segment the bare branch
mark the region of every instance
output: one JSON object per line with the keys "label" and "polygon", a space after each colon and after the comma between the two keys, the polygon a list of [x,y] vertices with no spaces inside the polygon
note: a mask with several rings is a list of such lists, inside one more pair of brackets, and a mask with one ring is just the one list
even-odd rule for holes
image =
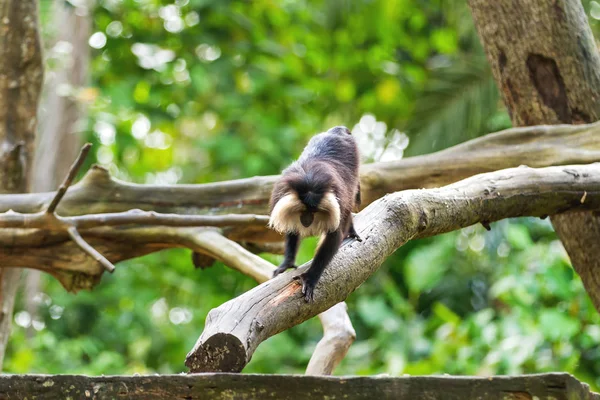
{"label": "bare branch", "polygon": [[347,312],[347,306],[344,301],[335,305],[323,313],[319,314],[319,318],[323,326],[324,335],[317,345],[307,367],[306,375],[331,375],[333,371],[346,355],[350,347],[356,338],[356,334]]}
{"label": "bare branch", "polygon": [[[410,239],[432,236],[486,221],[491,222],[510,217],[552,215],[569,211],[596,210],[600,208],[600,164],[582,166],[552,167],[542,169],[516,168],[478,175],[439,189],[413,190],[391,194],[370,205],[356,217],[355,224],[363,242],[348,240],[325,271],[316,288],[314,303],[306,303],[302,297],[300,285],[292,279],[293,273],[285,273],[212,310],[207,317],[205,329],[194,348],[187,357],[186,364],[192,372],[223,371],[241,371],[260,343],[269,337],[304,321],[342,301],[377,270],[386,257]],[[300,274],[309,267],[309,263],[299,269]],[[581,203],[583,193],[587,193],[585,202]]]}
{"label": "bare branch", "polygon": [[212,230],[205,230],[201,231],[197,231],[192,234],[190,239],[201,248],[209,255],[222,262],[226,265],[252,278],[260,283],[267,281],[272,275],[274,269],[273,265],[260,257],[250,252],[237,243]]}
{"label": "bare branch", "polygon": [[[361,169],[361,183],[364,206],[388,193],[407,189],[439,187],[479,173],[514,167],[524,164],[534,167],[600,162],[600,123],[584,125],[564,125],[515,128],[484,136],[436,153],[389,162],[363,165]],[[71,187],[61,202],[61,216],[121,212],[136,208],[166,213],[189,214],[266,214],[272,186],[278,176],[255,177],[231,181],[196,185],[140,185],[123,182],[110,177],[105,169],[96,166],[90,169],[81,181]],[[33,213],[43,210],[52,200],[54,193],[36,193],[30,194],[0,196],[0,212],[11,209],[23,213]]]}
{"label": "bare branch", "polygon": [[152,211],[132,210],[120,213],[93,214],[80,216],[66,217],[56,216],[56,221],[48,217],[46,212],[30,214],[23,214],[10,211],[0,214],[0,227],[5,228],[65,230],[65,225],[78,227],[78,230],[109,226],[138,225],[157,225],[179,227],[210,226],[218,227],[249,226],[266,227],[269,217],[260,215],[242,214],[236,214],[213,216],[168,214],[163,214]]}
{"label": "bare branch", "polygon": [[[355,338],[355,332],[347,312],[347,305],[343,301],[318,315],[323,327],[323,338],[319,341],[307,368],[307,374],[314,375],[331,375],[334,369],[342,361]],[[271,278],[274,266],[270,263],[248,251],[236,243],[224,237],[217,232],[208,231],[197,231],[191,235],[195,243],[206,250],[209,255],[221,261],[228,266],[237,270],[261,283],[265,282]]]}
{"label": "bare branch", "polygon": [[55,210],[59,203],[62,199],[85,160],[91,148],[91,143],[86,143],[81,149],[79,154],[77,158],[72,165],[64,181],[63,181],[47,209],[46,213],[52,214]]}
{"label": "bare branch", "polygon": [[78,232],[75,227],[68,227],[67,231],[69,235],[76,244],[86,253],[103,266],[105,270],[112,273],[115,269],[114,265],[107,259],[85,241]]}

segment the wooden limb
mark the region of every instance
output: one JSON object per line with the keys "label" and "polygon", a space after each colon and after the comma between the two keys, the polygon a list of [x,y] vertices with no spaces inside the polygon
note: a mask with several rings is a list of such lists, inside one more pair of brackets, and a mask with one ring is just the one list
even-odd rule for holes
{"label": "wooden limb", "polygon": [[130,225],[157,225],[179,227],[208,226],[220,227],[247,226],[265,227],[270,217],[260,215],[242,214],[220,215],[216,216],[165,214],[157,213],[153,211],[130,210],[122,213],[90,214],[81,216],[48,218],[47,212],[28,214],[23,214],[12,211],[0,214],[0,228],[63,230],[65,225],[74,226],[80,229],[91,229],[99,227]]}
{"label": "wooden limb", "polygon": [[215,230],[201,230],[192,233],[190,239],[192,241],[207,254],[222,262],[226,265],[252,278],[260,283],[267,281],[271,276],[274,269],[273,265],[260,257],[250,252],[237,243],[228,239]]}
{"label": "wooden limb", "polygon": [[[362,207],[367,205],[385,194],[406,189],[439,187],[479,173],[514,167],[524,164],[534,167],[600,162],[600,123],[585,125],[540,126],[511,129],[488,135],[436,153],[389,162],[363,165],[361,171]],[[137,208],[165,213],[186,214],[268,214],[268,203],[272,188],[277,176],[256,177],[231,181],[197,185],[141,185],[128,183],[112,178],[105,169],[94,165],[81,181],[71,187],[58,207],[61,216],[122,212]],[[9,210],[25,213],[41,212],[52,200],[54,193],[29,194],[0,196],[0,213]]]}
{"label": "wooden limb", "polygon": [[112,273],[115,269],[114,265],[107,259],[85,241],[78,232],[75,227],[69,227],[67,231],[72,240],[86,253],[103,266],[105,270]]}
{"label": "wooden limb", "polygon": [[[551,215],[576,210],[597,210],[600,206],[600,165],[552,167],[542,169],[516,168],[478,175],[439,189],[413,190],[394,193],[373,203],[355,217],[355,225],[363,241],[345,243],[326,270],[316,288],[314,302],[304,303],[299,284],[291,278],[293,274],[285,274],[253,289],[211,311],[207,318],[205,328],[194,349],[189,355],[186,363],[192,372],[224,371],[239,372],[244,368],[259,344],[267,338],[302,322],[342,301],[370,276],[389,255],[409,240],[441,234],[485,221],[491,222],[510,217]],[[303,273],[310,263],[300,268],[298,273]],[[586,192],[586,202],[580,202]]]}
{"label": "wooden limb", "polygon": [[544,400],[600,400],[600,395],[591,391],[588,385],[579,381],[571,375],[562,373],[550,373],[519,376],[477,377],[427,376],[401,377],[379,376],[349,377],[326,377],[261,374],[219,374],[116,376],[52,375],[0,375],[0,398],[8,400],[35,399],[55,399],[64,398],[106,400],[113,399],[148,400],[179,399],[199,400],[254,399],[275,399],[284,400],[313,399],[384,400],[430,400],[434,399],[455,400],[539,399]]}
{"label": "wooden limb", "polygon": [[347,312],[347,306],[344,301],[335,305],[323,313],[319,314],[319,318],[323,326],[323,338],[319,341],[307,367],[306,375],[331,375],[336,368],[346,355],[350,347],[355,340],[356,334]]}
{"label": "wooden limb", "polygon": [[[311,358],[306,373],[312,375],[331,375],[333,371],[345,356],[349,348],[354,341],[356,335],[347,312],[346,302],[341,302],[318,315],[322,324],[324,333]],[[248,251],[236,243],[224,237],[216,231],[197,231],[191,235],[193,241],[211,256],[221,261],[228,266],[237,270],[261,283],[265,282],[270,279],[275,267],[270,263]]]}
{"label": "wooden limb", "polygon": [[[0,229],[0,265],[37,269],[51,274],[57,278],[67,291],[77,291],[81,289],[90,289],[100,280],[103,270],[92,258],[87,256],[71,239],[65,228],[61,231],[41,231],[34,229]],[[217,228],[152,226],[124,226],[117,229],[110,227],[98,228],[81,231],[90,245],[114,263],[170,248],[187,247],[194,251],[205,253],[205,249],[191,239],[198,231],[211,230],[222,231]]]}
{"label": "wooden limb", "polygon": [[91,143],[86,143],[81,149],[78,156],[72,165],[67,175],[57,191],[54,197],[46,210],[46,213],[51,214],[55,213],[56,208],[68,189],[71,185],[74,178],[84,162],[91,148]]}

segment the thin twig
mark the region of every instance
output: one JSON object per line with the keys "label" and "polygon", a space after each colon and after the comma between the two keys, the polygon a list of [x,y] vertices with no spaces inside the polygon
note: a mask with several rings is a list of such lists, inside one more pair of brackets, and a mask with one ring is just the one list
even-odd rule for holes
{"label": "thin twig", "polygon": [[81,167],[87,156],[91,147],[91,143],[87,143],[83,145],[83,146],[76,160],[71,166],[69,171],[64,181],[63,181],[56,194],[46,211],[46,213],[50,214],[54,213],[55,210],[62,199],[77,173]]}
{"label": "thin twig", "polygon": [[85,241],[79,233],[75,227],[68,227],[67,231],[69,235],[72,239],[80,248],[103,266],[106,271],[113,273],[116,267],[107,259]]}

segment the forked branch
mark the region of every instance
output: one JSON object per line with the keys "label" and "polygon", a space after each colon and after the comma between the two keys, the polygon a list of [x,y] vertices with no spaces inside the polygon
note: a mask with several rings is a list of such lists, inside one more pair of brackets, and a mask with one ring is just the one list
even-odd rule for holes
{"label": "forked branch", "polygon": [[[488,223],[511,217],[532,216],[540,217],[567,212],[579,212],[583,210],[596,210],[600,208],[600,165],[554,167],[535,169],[526,167],[509,169],[475,176],[439,189],[411,190],[391,194],[371,204],[356,217],[355,224],[363,242],[350,241],[345,244],[325,271],[316,288],[314,302],[306,304],[300,292],[301,288],[292,278],[295,273],[286,273],[227,302],[209,313],[204,330],[194,348],[187,357],[186,364],[192,372],[225,371],[230,372],[241,371],[248,362],[258,345],[266,339],[306,320],[342,301],[372,274],[391,253],[409,240],[436,235],[483,222]],[[309,264],[300,268],[297,273],[303,273]]]}
{"label": "forked branch", "polygon": [[[346,302],[341,302],[318,315],[323,327],[323,337],[317,345],[308,365],[306,373],[310,375],[330,375],[343,359],[355,338],[355,332],[347,312]],[[228,239],[214,231],[204,230],[199,230],[191,233],[193,241],[209,255],[221,261],[226,265],[253,278],[260,284],[270,279],[275,267],[270,263],[248,251],[235,242]]]}

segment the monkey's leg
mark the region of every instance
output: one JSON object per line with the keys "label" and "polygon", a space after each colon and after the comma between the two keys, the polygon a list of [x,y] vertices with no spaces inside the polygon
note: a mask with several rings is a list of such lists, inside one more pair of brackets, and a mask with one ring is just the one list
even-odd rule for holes
{"label": "monkey's leg", "polygon": [[328,233],[325,237],[324,241],[318,249],[314,258],[311,266],[306,272],[294,277],[295,280],[300,280],[302,283],[302,292],[306,301],[308,302],[313,301],[314,289],[324,269],[330,262],[339,249],[343,236],[342,231],[338,229],[336,231]]}
{"label": "monkey's leg", "polygon": [[361,194],[360,181],[357,186],[357,191],[355,197],[355,206],[358,210],[360,208],[361,202]]}
{"label": "monkey's leg", "polygon": [[296,269],[295,260],[297,254],[299,241],[299,235],[294,233],[287,233],[285,240],[285,245],[284,260],[280,265],[273,273],[273,277],[274,277],[290,268]]}
{"label": "monkey's leg", "polygon": [[348,233],[346,237],[355,239],[360,242],[362,242],[362,238],[360,237],[356,231],[353,222],[353,218],[351,214],[349,217],[349,226]]}

